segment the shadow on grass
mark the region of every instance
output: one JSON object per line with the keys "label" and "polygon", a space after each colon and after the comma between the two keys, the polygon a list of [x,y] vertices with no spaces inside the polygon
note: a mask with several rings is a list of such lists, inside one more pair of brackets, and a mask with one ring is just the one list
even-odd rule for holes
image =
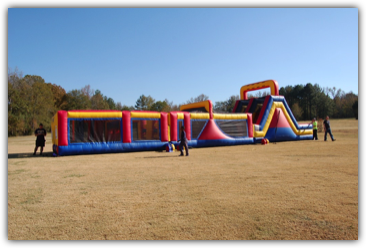
{"label": "shadow on grass", "polygon": [[43,152],[42,156],[41,156],[38,151],[36,155],[33,155],[33,153],[16,153],[8,154],[8,159],[14,159],[25,158],[29,158],[46,157],[53,157],[53,153],[51,152]]}
{"label": "shadow on grass", "polygon": [[141,157],[144,158],[170,158],[170,159],[175,156],[151,156],[149,157]]}
{"label": "shadow on grass", "polygon": [[[160,156],[155,156],[141,157],[144,158],[171,158],[176,156],[173,154],[168,154],[170,155]],[[177,155],[178,157],[178,154]]]}

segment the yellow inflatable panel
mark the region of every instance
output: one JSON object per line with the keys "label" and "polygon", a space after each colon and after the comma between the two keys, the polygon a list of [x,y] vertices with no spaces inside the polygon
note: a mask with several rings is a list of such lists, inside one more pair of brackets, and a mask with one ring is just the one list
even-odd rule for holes
{"label": "yellow inflatable panel", "polygon": [[192,119],[210,119],[209,113],[190,113],[191,120]]}
{"label": "yellow inflatable panel", "polygon": [[52,120],[51,125],[52,141],[53,146],[54,145],[58,145],[58,113],[57,113],[53,116]]}
{"label": "yellow inflatable panel", "polygon": [[156,118],[160,119],[161,115],[160,113],[156,113],[142,112],[135,112],[131,111],[131,113],[130,117],[133,118]]}
{"label": "yellow inflatable panel", "polygon": [[199,102],[183,105],[180,107],[180,110],[183,111],[189,109],[201,108],[204,107],[207,112],[210,112],[209,103],[209,101],[202,101],[200,102]]}
{"label": "yellow inflatable panel", "polygon": [[213,115],[213,119],[223,119],[230,120],[243,119],[247,119],[247,114],[224,114],[214,113]]}
{"label": "yellow inflatable panel", "polygon": [[67,114],[68,118],[122,118],[122,112],[79,112],[69,111]]}
{"label": "yellow inflatable panel", "polygon": [[184,113],[177,113],[177,119],[184,119]]}

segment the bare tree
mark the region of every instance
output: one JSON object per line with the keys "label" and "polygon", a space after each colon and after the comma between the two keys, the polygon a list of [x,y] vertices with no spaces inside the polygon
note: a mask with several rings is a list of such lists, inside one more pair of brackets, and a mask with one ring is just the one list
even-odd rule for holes
{"label": "bare tree", "polygon": [[94,90],[90,88],[92,87],[89,85],[87,85],[85,86],[81,89],[82,94],[83,94],[88,97],[89,101],[91,98],[94,94]]}
{"label": "bare tree", "polygon": [[194,98],[192,97],[185,103],[188,104],[198,102],[205,101],[209,99],[209,96],[208,96],[204,94],[201,94],[198,96]]}

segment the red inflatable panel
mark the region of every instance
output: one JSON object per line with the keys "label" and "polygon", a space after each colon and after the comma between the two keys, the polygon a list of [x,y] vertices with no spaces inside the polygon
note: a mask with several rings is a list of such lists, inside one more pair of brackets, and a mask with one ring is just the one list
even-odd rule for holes
{"label": "red inflatable panel", "polygon": [[222,133],[222,132],[217,126],[214,120],[212,119],[210,119],[206,125],[199,138],[199,140],[213,140],[228,139],[232,139],[232,138]]}
{"label": "red inflatable panel", "polygon": [[122,111],[122,117],[123,135],[123,143],[131,143],[131,126],[130,115],[130,111]]}
{"label": "red inflatable panel", "polygon": [[209,99],[208,101],[209,107],[209,113],[210,119],[213,119],[213,108],[212,103]]}
{"label": "red inflatable panel", "polygon": [[263,117],[264,113],[265,112],[267,108],[268,102],[271,96],[269,95],[268,94],[265,98],[264,102],[259,115],[257,119],[256,124],[258,124],[259,125]]}
{"label": "red inflatable panel", "polygon": [[177,134],[177,113],[175,112],[170,112],[170,137],[171,141],[175,141],[179,140],[176,138],[178,137]]}
{"label": "red inflatable panel", "polygon": [[237,106],[238,106],[239,101],[238,99],[235,103],[235,105],[232,112],[233,113],[237,112],[236,111]]}
{"label": "red inflatable panel", "polygon": [[187,140],[191,140],[191,127],[190,118],[190,114],[189,112],[185,112],[184,115],[184,123],[186,134]]}
{"label": "red inflatable panel", "polygon": [[277,127],[280,128],[284,127],[289,128],[291,127],[283,112],[280,108],[276,108],[271,122],[269,128],[273,128]]}
{"label": "red inflatable panel", "polygon": [[68,129],[67,124],[67,111],[58,111],[58,145],[61,146],[67,146],[68,144]]}
{"label": "red inflatable panel", "polygon": [[251,98],[249,101],[247,108],[245,109],[245,113],[249,113],[248,112],[254,100],[254,98]]}
{"label": "red inflatable panel", "polygon": [[253,137],[253,127],[252,114],[247,113],[249,114],[247,114],[247,119],[248,133],[248,137]]}
{"label": "red inflatable panel", "polygon": [[168,124],[168,113],[162,112],[161,111],[161,116],[160,120],[161,126],[161,141],[164,142],[169,141]]}

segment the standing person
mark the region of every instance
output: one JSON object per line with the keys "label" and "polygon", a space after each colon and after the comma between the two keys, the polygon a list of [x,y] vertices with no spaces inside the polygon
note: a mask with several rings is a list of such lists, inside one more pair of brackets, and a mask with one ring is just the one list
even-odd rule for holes
{"label": "standing person", "polygon": [[315,117],[313,118],[313,122],[309,124],[312,124],[313,126],[313,139],[311,140],[318,140],[317,129],[317,121]]}
{"label": "standing person", "polygon": [[47,135],[46,131],[43,127],[43,125],[44,124],[40,123],[39,128],[35,130],[35,136],[37,137],[36,142],[36,147],[35,147],[33,155],[36,155],[36,153],[38,149],[39,146],[40,148],[40,155],[42,155],[44,146],[45,146],[45,136]]}
{"label": "standing person", "polygon": [[185,128],[183,125],[182,128],[180,139],[181,137],[180,142],[180,148],[181,154],[178,156],[184,156],[183,151],[183,147],[184,147],[186,152],[186,156],[189,156],[189,153],[188,148],[186,135]]}
{"label": "standing person", "polygon": [[323,123],[324,129],[324,133],[325,133],[324,137],[324,141],[327,141],[327,133],[329,133],[332,140],[333,141],[337,140],[335,139],[334,138],[330,127],[329,116],[327,116]]}

